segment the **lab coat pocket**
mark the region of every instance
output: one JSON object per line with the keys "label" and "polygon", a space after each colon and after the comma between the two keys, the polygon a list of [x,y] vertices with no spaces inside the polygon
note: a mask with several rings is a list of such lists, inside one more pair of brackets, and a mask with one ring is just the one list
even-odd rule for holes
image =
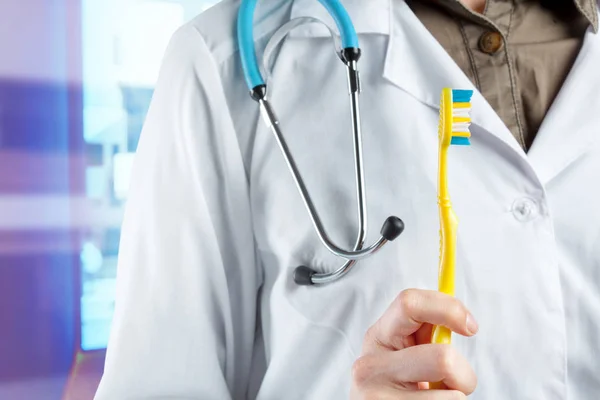
{"label": "lab coat pocket", "polygon": [[[389,243],[376,254],[356,263],[350,272],[339,280],[326,285],[298,286],[292,278],[295,265],[307,265],[320,272],[331,272],[343,265],[343,260],[331,256],[316,246],[314,252],[307,252],[297,257],[298,262],[286,270],[285,284],[286,298],[293,308],[314,324],[325,326],[342,333],[346,338],[355,353],[359,354],[365,332],[385,311],[401,291],[410,288],[421,288],[434,289],[437,283],[437,224],[436,215],[431,213],[417,214],[420,208],[416,205],[406,204],[402,207],[401,219],[408,221],[406,231],[395,241]],[[382,217],[373,219],[378,221]]]}
{"label": "lab coat pocket", "polygon": [[[377,260],[382,261],[380,255],[376,255],[367,260],[357,263],[352,271],[338,281],[326,285],[299,286],[291,278],[286,280],[286,298],[293,308],[314,324],[327,327],[342,334],[347,339],[354,354],[359,354],[363,336],[366,330],[382,313],[394,297],[395,278],[389,275],[386,279],[381,279],[385,274],[384,270],[391,270],[385,266],[376,267]],[[327,262],[314,257],[311,261],[311,267],[321,271],[332,271],[343,264]]]}

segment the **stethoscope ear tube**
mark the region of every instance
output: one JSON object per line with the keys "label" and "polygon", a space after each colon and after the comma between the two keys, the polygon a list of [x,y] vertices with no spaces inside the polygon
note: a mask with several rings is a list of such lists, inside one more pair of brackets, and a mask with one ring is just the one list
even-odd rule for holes
{"label": "stethoscope ear tube", "polygon": [[[246,83],[253,99],[258,100],[262,91],[257,88],[266,84],[260,70],[257,58],[254,41],[253,22],[256,5],[258,0],[242,0],[240,6],[238,13],[237,26],[237,38],[242,66]],[[360,52],[357,35],[353,24],[345,8],[339,0],[318,0],[327,10],[334,20],[341,36],[343,51],[346,62],[357,61],[360,56]]]}
{"label": "stethoscope ear tube", "polygon": [[265,84],[262,76],[260,72],[255,49],[253,26],[254,13],[256,6],[257,0],[242,0],[238,11],[237,30],[237,40],[239,48],[241,62],[247,86],[252,93],[254,88]]}
{"label": "stethoscope ear tube", "polygon": [[318,0],[327,10],[331,16],[333,18],[340,33],[343,48],[359,48],[358,36],[357,36],[355,28],[347,11],[339,0]]}

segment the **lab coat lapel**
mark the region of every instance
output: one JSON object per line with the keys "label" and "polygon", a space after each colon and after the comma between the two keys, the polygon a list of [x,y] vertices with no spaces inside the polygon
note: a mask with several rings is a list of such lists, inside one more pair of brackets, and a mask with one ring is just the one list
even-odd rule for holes
{"label": "lab coat lapel", "polygon": [[478,134],[490,134],[494,136],[515,152],[521,158],[525,158],[525,154],[514,137],[493,109],[458,66],[418,19],[404,1],[392,1],[393,14],[392,18],[390,40],[385,62],[384,77],[392,83],[421,102],[433,108],[439,108],[439,98],[443,87],[474,90],[472,116],[473,124],[483,129],[473,129],[474,133],[473,141],[475,146]]}
{"label": "lab coat lapel", "polygon": [[595,33],[590,29],[586,34],[582,48],[573,67],[538,132],[529,154],[529,158],[542,183],[547,183],[581,156],[600,140],[600,81],[598,77],[600,73],[600,35]]}
{"label": "lab coat lapel", "polygon": [[[514,137],[493,109],[468,78],[402,0],[342,0],[344,5],[353,21],[357,34],[382,34],[389,35],[389,42],[384,66],[383,77],[425,105],[438,109],[441,90],[446,87],[474,90],[472,115],[473,125],[482,129],[473,129],[475,145],[479,134],[495,136],[520,158],[525,159],[526,155]],[[335,26],[334,22],[323,6],[314,0],[294,0],[291,11],[291,18],[310,16],[320,19],[331,27]],[[290,33],[290,37],[329,37],[331,32],[319,24],[307,24],[296,28]]]}

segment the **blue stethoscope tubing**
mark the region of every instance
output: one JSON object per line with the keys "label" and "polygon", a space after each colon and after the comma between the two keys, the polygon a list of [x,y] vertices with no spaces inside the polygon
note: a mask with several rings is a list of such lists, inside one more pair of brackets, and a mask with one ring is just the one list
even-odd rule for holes
{"label": "blue stethoscope tubing", "polygon": [[[258,86],[265,85],[265,82],[260,71],[255,49],[253,27],[254,13],[258,0],[242,0],[238,15],[237,26],[237,37],[239,45],[239,50],[243,69],[246,82],[250,90]],[[318,0],[327,10],[333,18],[340,32],[343,49],[359,49],[358,42],[358,38],[353,24],[347,11],[339,0]]]}
{"label": "blue stethoscope tubing", "polygon": [[294,281],[300,285],[309,285],[330,283],[339,279],[350,271],[351,267],[359,260],[374,254],[388,242],[397,238],[404,229],[404,222],[396,216],[388,216],[381,229],[381,236],[377,241],[365,248],[367,221],[367,213],[362,150],[362,140],[358,97],[360,92],[360,84],[357,66],[361,53],[355,28],[347,11],[339,0],[318,0],[330,14],[335,22],[341,37],[342,47],[339,57],[347,67],[349,88],[351,96],[351,109],[357,191],[359,228],[354,248],[349,251],[336,246],[328,237],[292,155],[281,132],[280,124],[270,103],[267,98],[267,85],[260,71],[255,49],[253,29],[254,25],[254,13],[258,0],[242,0],[238,13],[237,32],[239,51],[244,77],[252,98],[259,103],[263,119],[274,135],[306,207],[315,229],[322,243],[330,252],[346,260],[342,266],[331,272],[318,272],[308,266],[300,266],[294,269]]}

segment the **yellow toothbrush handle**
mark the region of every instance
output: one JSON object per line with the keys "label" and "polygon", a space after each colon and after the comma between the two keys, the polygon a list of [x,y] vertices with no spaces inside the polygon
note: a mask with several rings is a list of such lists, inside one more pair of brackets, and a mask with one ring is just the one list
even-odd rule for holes
{"label": "yellow toothbrush handle", "polygon": [[432,334],[432,343],[441,344],[450,344],[451,342],[451,332],[448,328],[440,326],[435,326],[435,327]]}
{"label": "yellow toothbrush handle", "polygon": [[[443,293],[454,296],[455,290],[455,267],[456,245],[456,236],[458,221],[451,207],[450,201],[447,197],[446,199],[440,199],[440,219],[441,223],[440,236],[440,256],[439,275],[438,279],[439,285],[438,290]],[[450,329],[442,326],[433,326],[431,342],[437,344],[450,344],[452,334]],[[430,383],[430,389],[443,389],[446,387],[440,382]]]}
{"label": "yellow toothbrush handle", "polygon": [[[451,296],[455,295],[455,268],[457,233],[458,220],[452,208],[448,187],[448,176],[447,172],[448,152],[449,147],[453,145],[468,145],[470,135],[468,128],[471,120],[468,114],[470,110],[470,102],[472,91],[453,90],[445,87],[442,92],[440,103],[440,116],[438,130],[439,147],[438,178],[438,199],[440,226],[440,251],[438,285],[438,291]],[[452,332],[448,328],[440,326],[434,326],[432,331],[431,342],[435,344],[450,344],[452,339]],[[429,384],[430,389],[445,389],[445,385],[439,382],[434,382]]]}
{"label": "yellow toothbrush handle", "polygon": [[[458,223],[456,216],[452,209],[448,199],[440,200],[440,219],[441,223],[440,236],[440,253],[438,283],[438,290],[443,293],[454,296],[455,292],[455,268],[457,227]],[[434,328],[434,335],[431,336],[434,343],[447,343],[437,341]]]}

